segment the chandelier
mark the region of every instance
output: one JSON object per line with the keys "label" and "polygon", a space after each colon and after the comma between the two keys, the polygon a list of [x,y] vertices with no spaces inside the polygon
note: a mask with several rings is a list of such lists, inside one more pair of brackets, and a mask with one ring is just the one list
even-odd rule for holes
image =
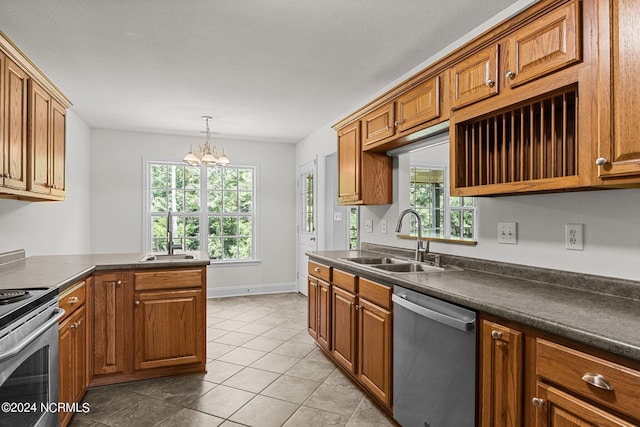
{"label": "chandelier", "polygon": [[206,122],[206,129],[203,133],[205,134],[205,141],[203,145],[197,144],[192,144],[190,150],[183,159],[184,162],[190,165],[195,166],[202,164],[209,166],[228,166],[230,161],[225,154],[223,146],[217,145],[211,146],[210,142],[211,130],[210,132],[209,121],[213,118],[210,116],[200,116]]}

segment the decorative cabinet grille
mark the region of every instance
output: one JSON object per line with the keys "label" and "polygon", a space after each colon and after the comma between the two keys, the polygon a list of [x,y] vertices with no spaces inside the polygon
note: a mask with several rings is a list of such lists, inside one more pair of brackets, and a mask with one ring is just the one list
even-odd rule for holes
{"label": "decorative cabinet grille", "polygon": [[488,116],[474,119],[456,124],[456,156],[455,187],[460,188],[574,176],[578,174],[577,113],[578,95],[576,85],[526,102]]}

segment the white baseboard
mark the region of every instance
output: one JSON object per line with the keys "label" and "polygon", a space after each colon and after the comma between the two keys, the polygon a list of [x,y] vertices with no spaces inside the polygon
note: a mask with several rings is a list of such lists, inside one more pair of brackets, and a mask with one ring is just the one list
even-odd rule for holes
{"label": "white baseboard", "polygon": [[207,289],[207,298],[214,298],[238,296],[270,294],[292,292],[297,292],[297,285],[294,281],[289,283],[284,283],[264,284],[244,286],[216,287]]}

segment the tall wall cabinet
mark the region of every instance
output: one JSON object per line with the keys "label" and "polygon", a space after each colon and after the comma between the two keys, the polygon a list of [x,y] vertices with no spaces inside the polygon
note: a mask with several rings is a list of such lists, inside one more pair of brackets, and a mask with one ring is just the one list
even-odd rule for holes
{"label": "tall wall cabinet", "polygon": [[69,101],[60,91],[4,34],[0,32],[0,197],[16,198],[27,200],[64,200],[66,192],[65,171],[66,112],[71,105]]}

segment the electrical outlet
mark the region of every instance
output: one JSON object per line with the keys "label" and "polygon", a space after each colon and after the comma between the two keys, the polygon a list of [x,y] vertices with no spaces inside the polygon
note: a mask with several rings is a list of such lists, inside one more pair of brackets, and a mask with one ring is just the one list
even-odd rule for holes
{"label": "electrical outlet", "polygon": [[337,211],[339,212],[334,212],[333,217],[334,221],[342,221],[342,212]]}
{"label": "electrical outlet", "polygon": [[498,223],[498,236],[497,241],[501,244],[517,244],[517,223]]}
{"label": "electrical outlet", "polygon": [[387,232],[387,220],[382,220],[381,223],[381,232],[384,234],[388,233]]}
{"label": "electrical outlet", "polygon": [[584,224],[566,224],[565,229],[565,246],[567,250],[584,250],[583,231]]}
{"label": "electrical outlet", "polygon": [[371,219],[367,220],[365,220],[365,232],[370,233],[374,232],[373,231],[373,220]]}

